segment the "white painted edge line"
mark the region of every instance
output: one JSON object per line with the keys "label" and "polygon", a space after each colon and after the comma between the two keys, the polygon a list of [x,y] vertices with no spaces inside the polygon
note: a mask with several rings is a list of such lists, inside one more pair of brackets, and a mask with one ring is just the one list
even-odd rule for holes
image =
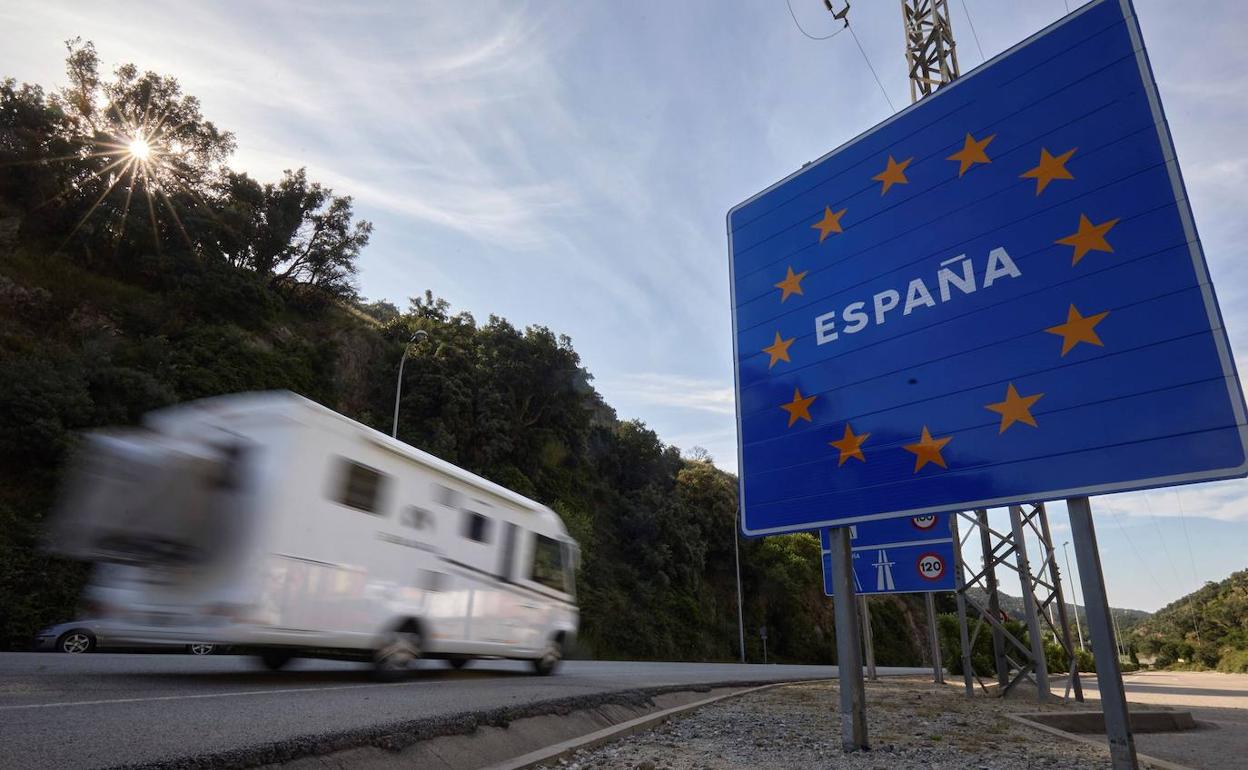
{"label": "white painted edge line", "polygon": [[[1016,714],[1004,714],[1007,718],[1026,726],[1067,740],[1079,742],[1098,747],[1108,751],[1108,745],[1106,741],[1096,739],[1064,731],[1054,727],[1030,720]],[[1156,768],[1160,770],[1196,770],[1196,769],[1137,752],[1137,758],[1141,765]]]}
{"label": "white painted edge line", "polygon": [[642,730],[667,719],[726,699],[778,687],[829,681],[825,679],[816,679],[773,683],[729,692],[646,715],[575,738],[551,745],[503,762],[488,766],[482,770],[524,770],[586,748],[591,748]]}
{"label": "white painted edge line", "polygon": [[428,680],[392,683],[377,683],[263,690],[249,690],[181,695],[102,699],[82,701],[50,702],[27,704],[14,704],[0,706],[0,711],[8,711],[120,704],[236,697],[291,694],[369,688],[395,688],[429,684]]}

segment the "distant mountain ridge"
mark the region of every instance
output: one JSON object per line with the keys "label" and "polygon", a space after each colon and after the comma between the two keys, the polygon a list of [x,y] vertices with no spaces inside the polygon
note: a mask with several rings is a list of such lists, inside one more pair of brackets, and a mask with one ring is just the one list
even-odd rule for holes
{"label": "distant mountain ridge", "polygon": [[[1142,610],[1111,607],[1111,613],[1118,626],[1119,633],[1126,637],[1128,632],[1151,617],[1151,613]],[[998,592],[1000,606],[1011,618],[1022,620],[1024,611],[1022,598],[1003,592]],[[987,601],[987,591],[973,587],[968,592],[974,599],[986,605]],[[1086,610],[1083,605],[1078,605],[1079,623],[1083,624],[1084,632],[1088,631]],[[1075,623],[1076,605],[1067,601],[1068,618],[1071,624]]]}

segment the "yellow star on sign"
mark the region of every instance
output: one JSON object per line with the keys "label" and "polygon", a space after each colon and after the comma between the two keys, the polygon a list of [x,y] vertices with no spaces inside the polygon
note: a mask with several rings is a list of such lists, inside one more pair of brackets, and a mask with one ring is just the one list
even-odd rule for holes
{"label": "yellow star on sign", "polygon": [[865,458],[861,448],[863,443],[868,439],[871,434],[867,433],[855,435],[847,422],[845,426],[843,437],[837,441],[828,442],[830,446],[839,450],[839,456],[838,467],[844,464],[849,459],[853,457],[865,463]]}
{"label": "yellow star on sign", "polygon": [[963,149],[946,158],[948,160],[960,162],[959,178],[973,165],[977,163],[986,164],[991,162],[985,152],[985,148],[995,137],[995,133],[981,140],[975,140],[971,134],[967,132]]}
{"label": "yellow star on sign", "polygon": [[782,339],[778,330],[775,334],[775,339],[772,345],[761,349],[770,356],[769,369],[773,367],[778,361],[782,360],[786,362],[791,362],[788,351],[789,348],[795,340],[795,338],[790,338],[786,340]]}
{"label": "yellow star on sign", "polygon": [[1006,429],[1016,422],[1021,422],[1036,428],[1037,424],[1029,409],[1045,394],[1041,393],[1028,396],[1020,396],[1013,384],[1009,383],[1004,401],[986,405],[985,408],[1001,415],[1001,420],[999,433],[1003,433]]}
{"label": "yellow star on sign", "polygon": [[789,403],[783,404],[779,407],[789,413],[788,423],[788,427],[792,427],[799,418],[811,422],[812,418],[809,412],[809,408],[817,396],[802,397],[799,389],[795,387],[793,401]]}
{"label": "yellow star on sign", "polygon": [[908,180],[905,174],[905,170],[909,164],[913,161],[913,157],[908,158],[900,162],[895,161],[891,153],[888,157],[886,169],[873,177],[872,180],[882,182],[881,197],[885,194],[893,184],[908,184]]}
{"label": "yellow star on sign", "polygon": [[1063,357],[1080,342],[1084,342],[1098,346],[1105,346],[1095,331],[1095,326],[1110,314],[1108,310],[1091,316],[1082,316],[1072,303],[1069,308],[1066,323],[1045,329],[1046,332],[1061,336],[1063,340],[1061,353]]}
{"label": "yellow star on sign", "polygon": [[786,301],[791,294],[803,295],[801,284],[802,279],[807,275],[808,271],[795,274],[789,265],[785,279],[773,285],[782,290],[781,302]]}
{"label": "yellow star on sign", "polygon": [[1040,195],[1051,181],[1058,179],[1070,180],[1074,179],[1073,175],[1065,168],[1065,164],[1075,152],[1077,148],[1073,148],[1059,156],[1053,157],[1046,148],[1042,148],[1039,164],[1020,175],[1020,178],[1033,178],[1037,180],[1036,195]]}
{"label": "yellow star on sign", "polygon": [[933,463],[943,468],[947,467],[941,453],[942,448],[950,441],[952,437],[934,439],[930,434],[927,426],[923,426],[920,442],[904,445],[904,449],[916,455],[916,461],[914,471],[916,473],[929,463]]}
{"label": "yellow star on sign", "polygon": [[829,206],[825,206],[825,210],[822,220],[810,226],[820,231],[819,241],[821,244],[830,233],[841,233],[843,230],[839,220],[846,213],[847,209],[842,209],[834,213]]}
{"label": "yellow star on sign", "polygon": [[1057,240],[1055,243],[1074,247],[1072,266],[1078,264],[1088,251],[1098,251],[1113,253],[1113,249],[1106,240],[1105,236],[1120,220],[1116,218],[1094,226],[1086,215],[1081,214],[1079,227],[1076,233]]}

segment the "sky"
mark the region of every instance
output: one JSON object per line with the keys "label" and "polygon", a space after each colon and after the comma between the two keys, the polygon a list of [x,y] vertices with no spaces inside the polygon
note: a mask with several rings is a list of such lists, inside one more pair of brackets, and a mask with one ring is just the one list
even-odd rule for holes
{"label": "sky", "polygon": [[[401,305],[428,289],[482,320],[495,313],[520,326],[536,324],[570,336],[603,397],[625,418],[640,418],[670,444],[706,447],[719,466],[735,472],[736,448],[725,216],[728,209],[910,104],[896,2],[855,3],[850,15],[866,57],[847,33],[816,41],[802,35],[824,36],[837,29],[818,0],[783,0],[642,2],[307,3],[291,0],[199,3],[41,0],[0,5],[0,75],[49,86],[63,85],[64,40],[78,36],[94,41],[106,69],[123,62],[177,77],[209,118],[238,137],[234,166],[266,181],[293,167],[349,196],[376,230],[360,261],[360,293]],[[1241,128],[1248,123],[1248,14],[1236,0],[1206,0],[1198,5],[1138,0],[1136,4],[1222,308],[1241,368],[1248,359],[1248,291],[1242,254],[1248,223],[1242,212],[1248,160]],[[1248,564],[1248,482],[1233,481],[1093,499],[1111,603],[1151,610]],[[949,5],[963,73],[1065,14],[1064,0],[957,0]],[[1069,537],[1063,504],[1051,506],[1056,539]]]}

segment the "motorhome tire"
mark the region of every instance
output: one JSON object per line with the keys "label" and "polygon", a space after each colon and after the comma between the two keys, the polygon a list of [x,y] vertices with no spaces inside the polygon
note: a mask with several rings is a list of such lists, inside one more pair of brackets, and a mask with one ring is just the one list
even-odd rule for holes
{"label": "motorhome tire", "polygon": [[562,658],[562,640],[558,638],[552,638],[548,644],[541,657],[534,660],[533,665],[536,673],[541,676],[549,676],[556,670]]}
{"label": "motorhome tire", "polygon": [[283,649],[265,649],[258,655],[258,659],[265,668],[272,671],[277,671],[287,666],[294,657],[294,655],[291,651]]}
{"label": "motorhome tire", "polygon": [[463,669],[468,664],[471,659],[469,658],[450,658],[446,660],[450,667],[457,670]]}
{"label": "motorhome tire", "polygon": [[389,633],[375,652],[373,662],[373,673],[376,680],[384,682],[400,681],[409,673],[411,667],[420,657],[420,632],[406,628]]}

